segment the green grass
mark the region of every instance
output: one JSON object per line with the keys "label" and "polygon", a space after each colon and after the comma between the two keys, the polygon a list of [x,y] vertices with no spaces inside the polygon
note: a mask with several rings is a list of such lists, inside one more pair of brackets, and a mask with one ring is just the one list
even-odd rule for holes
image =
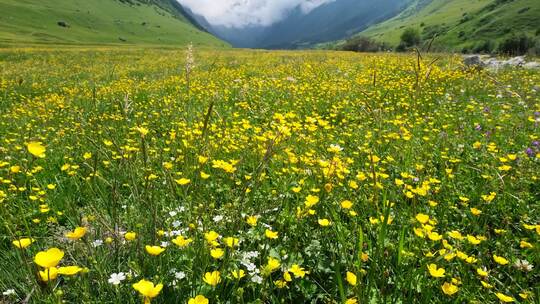
{"label": "green grass", "polygon": [[[360,54],[349,52],[282,52],[193,49],[194,67],[185,70],[187,52],[177,49],[82,48],[55,50],[12,49],[0,51],[0,293],[13,288],[15,295],[0,296],[0,303],[18,303],[28,297],[30,303],[96,303],[141,304],[142,298],[132,285],[142,279],[165,285],[152,304],[185,304],[196,295],[204,295],[213,304],[242,303],[371,303],[497,303],[503,294],[519,303],[538,303],[540,294],[540,142],[540,72],[522,69],[502,69],[497,72],[464,69],[460,57],[443,55],[433,65],[434,54],[419,60],[411,54]],[[33,262],[38,253],[54,247],[66,253],[58,266],[77,265],[85,270],[73,276],[63,275],[45,282],[36,275],[47,264]],[[203,280],[207,272],[220,271],[221,281],[214,287]],[[127,278],[117,286],[108,282],[112,273],[124,272]],[[68,238],[67,232],[85,226],[86,234],[77,240]],[[20,238],[33,238],[35,242],[23,250],[13,245]],[[146,245],[165,246],[158,257],[147,252]],[[178,234],[193,241],[185,247],[175,241]],[[446,272],[432,275],[427,267],[432,263]],[[27,146],[40,141],[46,155]],[[452,283],[457,292],[450,295],[442,287]],[[232,271],[243,270],[246,276],[236,280]],[[136,238],[126,237],[126,232],[137,232]],[[209,241],[210,234],[223,236]],[[225,253],[216,256],[216,246]],[[255,251],[258,257],[245,257]]]}
{"label": "green grass", "polygon": [[440,45],[458,49],[481,41],[490,40],[498,41],[511,34],[523,32],[534,36],[540,27],[540,1],[534,0],[518,0],[505,2],[490,9],[485,7],[495,2],[491,0],[435,0],[426,5],[414,5],[397,16],[391,19],[371,27],[359,34],[395,45],[399,43],[401,33],[408,27],[418,28],[422,32],[437,31],[441,33],[435,41]]}
{"label": "green grass", "polygon": [[[179,14],[172,14],[170,9],[166,10],[156,5],[142,4],[128,4],[112,0],[0,0],[0,44],[9,45],[42,44],[95,45],[110,44],[145,45],[185,45],[192,42],[196,45],[218,47],[227,47],[228,44],[197,28]],[[56,24],[60,21],[68,22],[69,27],[62,27]]]}

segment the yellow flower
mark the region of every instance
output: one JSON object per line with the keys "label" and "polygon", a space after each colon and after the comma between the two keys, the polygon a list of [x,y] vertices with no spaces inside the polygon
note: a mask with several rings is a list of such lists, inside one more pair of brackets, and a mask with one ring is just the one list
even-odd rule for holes
{"label": "yellow flower", "polygon": [[345,200],[341,202],[340,205],[343,209],[348,209],[352,208],[353,204],[352,202],[348,200]]}
{"label": "yellow flower", "polygon": [[283,280],[278,280],[274,281],[274,283],[279,289],[283,288],[287,286],[287,282]]}
{"label": "yellow flower", "polygon": [[82,238],[86,234],[87,228],[85,227],[76,227],[74,231],[66,233],[66,235],[65,236],[71,240],[78,240]]}
{"label": "yellow flower", "polygon": [[249,216],[246,218],[246,222],[249,223],[247,224],[253,227],[257,225],[257,222],[258,220],[256,216]]}
{"label": "yellow flower", "polygon": [[358,304],[358,302],[356,298],[349,298],[351,299],[347,299],[345,302],[345,304]]}
{"label": "yellow flower", "polygon": [[176,183],[180,185],[186,185],[190,183],[190,179],[185,178],[182,178],[175,180]]}
{"label": "yellow flower", "polygon": [[201,178],[204,179],[208,179],[210,176],[211,175],[206,173],[202,171],[200,173]]}
{"label": "yellow flower", "polygon": [[214,248],[216,249],[211,249],[211,255],[214,259],[218,259],[222,258],[224,254],[224,250],[220,248]]}
{"label": "yellow flower", "polygon": [[509,261],[503,257],[499,256],[498,256],[494,254],[493,257],[494,261],[499,264],[501,265],[505,265],[509,263]]}
{"label": "yellow flower", "polygon": [[438,234],[440,233],[434,232],[428,232],[428,238],[433,241],[437,241],[442,239],[442,235]]}
{"label": "yellow flower", "polygon": [[328,219],[318,219],[318,224],[323,227],[326,227],[332,224],[331,223]]}
{"label": "yellow flower", "polygon": [[27,145],[28,152],[36,157],[43,158],[45,157],[46,148],[39,142],[29,142]]}
{"label": "yellow flower", "polygon": [[293,264],[289,270],[295,277],[299,278],[303,278],[306,274],[307,273],[304,268],[301,267],[297,264]]}
{"label": "yellow flower", "polygon": [[21,239],[13,241],[12,244],[16,247],[20,249],[22,249],[26,248],[32,244],[35,240],[31,238],[21,238]]}
{"label": "yellow flower", "polygon": [[208,284],[212,286],[215,286],[221,282],[220,272],[218,271],[215,271],[211,272],[206,272],[203,278],[203,281]]}
{"label": "yellow flower", "polygon": [[227,237],[223,239],[224,243],[229,247],[232,248],[239,245],[239,239],[237,238],[231,237]]}
{"label": "yellow flower", "polygon": [[278,269],[281,265],[280,261],[277,259],[270,257],[269,256],[267,264],[263,270],[263,272],[266,276],[267,275]]}
{"label": "yellow flower", "polygon": [[163,248],[159,246],[154,246],[146,245],[145,248],[146,252],[153,256],[157,256],[161,254],[161,253],[165,251],[165,248]]}
{"label": "yellow flower", "polygon": [[495,293],[495,294],[499,300],[505,303],[515,302],[513,301],[515,301],[513,297],[505,295],[505,294],[499,292]]}
{"label": "yellow flower", "polygon": [[317,204],[319,202],[319,198],[318,196],[308,195],[305,200],[305,204],[307,208],[310,208]]}
{"label": "yellow flower", "polygon": [[234,278],[239,280],[240,279],[244,277],[245,275],[245,271],[241,269],[239,270],[233,270],[231,273]]}
{"label": "yellow flower", "polygon": [[278,237],[278,232],[275,232],[271,230],[267,229],[265,231],[265,236],[270,239],[277,239]]}
{"label": "yellow flower", "polygon": [[40,281],[46,282],[57,279],[58,273],[58,269],[54,267],[52,267],[38,272],[39,278],[42,280]]}
{"label": "yellow flower", "polygon": [[437,265],[435,264],[431,264],[427,266],[429,267],[428,268],[430,275],[437,278],[444,277],[445,269],[443,268],[437,268]]}
{"label": "yellow flower", "polygon": [[163,287],[163,284],[159,284],[155,285],[151,282],[144,279],[142,279],[138,282],[132,285],[134,289],[140,293],[144,298],[145,304],[149,304],[151,299],[157,297],[161,291]]}
{"label": "yellow flower", "polygon": [[180,247],[184,247],[188,245],[192,242],[192,240],[191,238],[187,238],[187,239],[182,236],[177,236],[176,238],[171,241],[176,245]]}
{"label": "yellow flower", "polygon": [[136,239],[137,235],[137,233],[133,232],[126,232],[124,236],[125,240],[130,241],[132,241]]}
{"label": "yellow flower", "polygon": [[473,208],[470,208],[471,213],[476,216],[480,215],[482,212],[482,211],[476,208],[472,207]]}
{"label": "yellow flower", "polygon": [[84,269],[78,266],[66,266],[64,267],[60,267],[56,270],[58,270],[58,274],[64,275],[68,275],[68,276],[77,274],[83,270]]}
{"label": "yellow flower", "polygon": [[205,297],[202,295],[198,295],[194,298],[190,298],[188,302],[188,304],[208,304],[209,302],[209,300]]}
{"label": "yellow flower", "polygon": [[422,224],[426,224],[429,220],[429,216],[425,214],[424,214],[421,213],[417,214],[415,218],[416,218],[416,220]]}
{"label": "yellow flower", "polygon": [[205,233],[204,237],[208,243],[212,243],[216,241],[220,236],[217,232],[213,231],[208,231],[210,232]]}
{"label": "yellow flower", "polygon": [[37,253],[34,258],[34,262],[38,265],[44,268],[49,268],[56,267],[64,256],[64,252],[57,248],[51,248],[46,251],[42,251]]}
{"label": "yellow flower", "polygon": [[346,281],[352,286],[356,286],[357,284],[357,276],[353,273],[348,271],[346,274]]}
{"label": "yellow flower", "polygon": [[477,268],[476,271],[478,275],[482,277],[486,277],[488,276],[488,272],[485,270],[481,268]]}
{"label": "yellow flower", "polygon": [[530,243],[524,240],[521,240],[520,243],[520,248],[533,248],[533,245]]}
{"label": "yellow flower", "polygon": [[87,152],[83,154],[83,159],[87,160],[91,158],[92,158],[92,153],[88,152]]}
{"label": "yellow flower", "polygon": [[454,294],[459,290],[458,286],[451,283],[445,282],[441,287],[443,293],[450,296]]}
{"label": "yellow flower", "polygon": [[136,127],[135,130],[140,133],[142,137],[145,137],[149,132],[149,130],[147,128],[143,127]]}

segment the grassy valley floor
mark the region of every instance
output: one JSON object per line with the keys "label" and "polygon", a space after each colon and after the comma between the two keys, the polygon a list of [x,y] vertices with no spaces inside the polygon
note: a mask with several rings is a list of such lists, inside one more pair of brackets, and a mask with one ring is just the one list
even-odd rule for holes
{"label": "grassy valley floor", "polygon": [[534,303],[539,302],[540,173],[540,72],[513,68],[495,72],[464,69],[460,58],[444,55],[432,66],[433,54],[419,62],[410,54],[359,54],[340,52],[281,52],[195,49],[192,53],[176,49],[65,48],[0,50],[0,286],[0,302],[16,302],[27,298],[33,303],[140,303],[144,300],[158,303],[483,303],[509,302]]}

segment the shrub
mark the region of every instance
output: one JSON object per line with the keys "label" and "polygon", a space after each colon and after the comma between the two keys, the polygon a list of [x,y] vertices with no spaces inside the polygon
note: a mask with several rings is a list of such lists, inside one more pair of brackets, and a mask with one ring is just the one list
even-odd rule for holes
{"label": "shrub", "polygon": [[400,38],[400,41],[401,39],[400,45],[402,45],[406,48],[419,45],[421,42],[421,36],[419,30],[415,28],[407,28],[402,34]]}
{"label": "shrub", "polygon": [[389,48],[383,43],[381,43],[369,38],[365,37],[358,37],[347,40],[344,45],[339,48],[344,51],[365,52],[375,52],[382,51]]}
{"label": "shrub", "polygon": [[507,38],[500,43],[498,51],[502,53],[514,56],[517,55],[523,55],[527,53],[530,49],[534,48],[535,44],[534,39],[525,34],[520,34],[518,35],[513,35]]}

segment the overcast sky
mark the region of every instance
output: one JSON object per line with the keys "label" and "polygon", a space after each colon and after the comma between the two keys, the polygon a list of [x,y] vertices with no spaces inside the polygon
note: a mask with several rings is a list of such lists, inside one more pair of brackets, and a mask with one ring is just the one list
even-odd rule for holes
{"label": "overcast sky", "polygon": [[194,12],[205,17],[212,25],[222,25],[230,27],[244,27],[248,25],[258,25],[267,26],[279,21],[291,10],[298,7],[306,13],[319,6],[326,3],[336,1],[334,0],[176,0],[188,7]]}

